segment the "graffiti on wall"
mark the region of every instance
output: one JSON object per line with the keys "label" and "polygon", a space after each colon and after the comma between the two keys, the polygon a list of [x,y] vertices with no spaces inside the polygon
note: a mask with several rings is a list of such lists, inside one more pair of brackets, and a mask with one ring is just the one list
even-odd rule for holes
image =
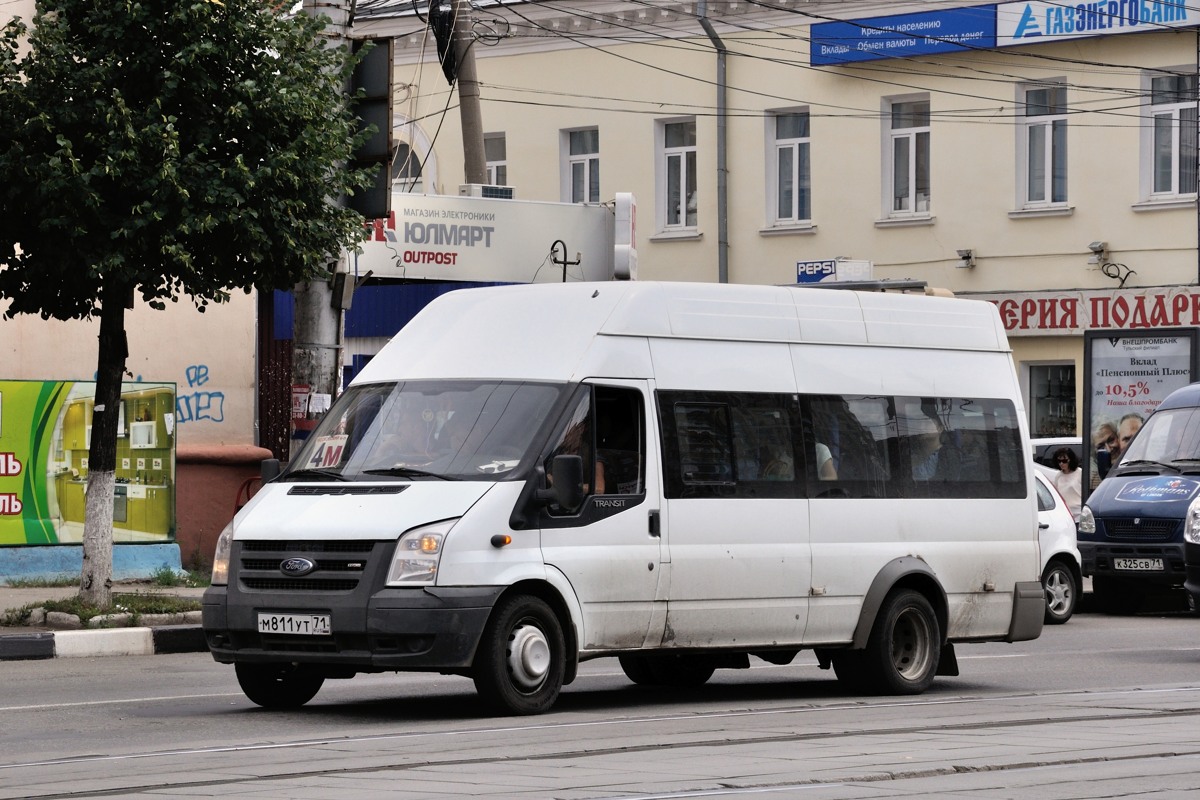
{"label": "graffiti on wall", "polygon": [[188,366],[184,372],[189,393],[178,395],[176,403],[177,422],[181,424],[196,421],[205,421],[219,423],[224,422],[224,393],[219,391],[208,391],[201,388],[210,381],[209,366],[201,364]]}

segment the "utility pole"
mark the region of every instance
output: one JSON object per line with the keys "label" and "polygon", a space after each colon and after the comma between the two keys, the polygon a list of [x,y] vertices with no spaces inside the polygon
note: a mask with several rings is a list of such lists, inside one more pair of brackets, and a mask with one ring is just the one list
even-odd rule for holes
{"label": "utility pole", "polygon": [[453,52],[456,63],[457,80],[463,141],[465,179],[468,184],[487,184],[486,159],[484,150],[479,88],[475,66],[473,24],[468,0],[454,0]]}
{"label": "utility pole", "polygon": [[[337,271],[338,260],[331,260],[328,280],[319,278],[295,285],[294,292],[292,386],[307,387],[308,397],[323,395],[332,399],[340,385],[342,316],[333,303],[332,275]],[[303,12],[313,16],[326,15],[331,21],[326,30],[325,42],[327,47],[339,47],[348,44],[349,0],[303,0]],[[312,420],[292,419],[290,450],[293,456],[306,436]],[[341,259],[342,254],[330,254],[331,259]]]}

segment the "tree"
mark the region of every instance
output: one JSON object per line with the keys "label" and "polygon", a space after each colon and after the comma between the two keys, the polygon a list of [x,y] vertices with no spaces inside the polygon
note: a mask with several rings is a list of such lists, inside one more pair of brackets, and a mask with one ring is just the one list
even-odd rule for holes
{"label": "tree", "polygon": [[[324,47],[320,36],[328,19],[283,15],[262,0],[38,0],[31,32],[18,19],[7,24],[0,39],[0,302],[6,317],[36,313],[47,319],[100,319],[96,397],[89,465],[80,598],[103,607],[111,604],[112,524],[120,386],[128,357],[123,314],[138,296],[156,310],[186,295],[199,309],[226,300],[232,290],[279,289],[329,277],[330,262],[361,238],[363,219],[337,199],[369,184],[370,172],[345,170],[358,138],[345,93],[353,63],[347,49]],[[17,49],[27,35],[27,52]]]}

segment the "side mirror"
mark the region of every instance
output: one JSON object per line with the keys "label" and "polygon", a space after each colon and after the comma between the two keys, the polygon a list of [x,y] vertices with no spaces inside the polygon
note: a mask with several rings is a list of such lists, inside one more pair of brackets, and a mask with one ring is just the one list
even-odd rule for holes
{"label": "side mirror", "polygon": [[277,477],[281,472],[281,465],[279,459],[273,458],[262,460],[260,467],[260,474],[263,485]]}
{"label": "side mirror", "polygon": [[551,473],[548,477],[549,487],[538,491],[537,496],[541,501],[555,504],[564,510],[570,512],[578,511],[585,497],[583,486],[583,461],[579,455],[557,455],[552,460]]}

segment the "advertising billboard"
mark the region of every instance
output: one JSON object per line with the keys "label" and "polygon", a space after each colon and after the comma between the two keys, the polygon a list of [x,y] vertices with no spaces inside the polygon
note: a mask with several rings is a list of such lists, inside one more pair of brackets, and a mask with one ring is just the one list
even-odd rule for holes
{"label": "advertising billboard", "polygon": [[1104,477],[1111,465],[1117,463],[1125,447],[1144,421],[1171,392],[1195,381],[1196,371],[1198,329],[1190,328],[1149,331],[1110,330],[1086,332],[1085,337],[1084,362],[1084,420],[1083,443],[1090,456],[1084,459],[1084,497]]}
{"label": "advertising billboard", "polygon": [[[0,381],[0,547],[81,543],[84,523],[95,388],[95,383],[62,381]],[[115,543],[173,541],[175,532],[175,452],[176,384],[123,383],[119,408],[113,529]]]}
{"label": "advertising billboard", "polygon": [[848,21],[819,23],[811,27],[810,65],[833,65],[881,59],[929,55],[972,49],[996,47],[996,23],[995,6],[990,5],[867,18]]}

